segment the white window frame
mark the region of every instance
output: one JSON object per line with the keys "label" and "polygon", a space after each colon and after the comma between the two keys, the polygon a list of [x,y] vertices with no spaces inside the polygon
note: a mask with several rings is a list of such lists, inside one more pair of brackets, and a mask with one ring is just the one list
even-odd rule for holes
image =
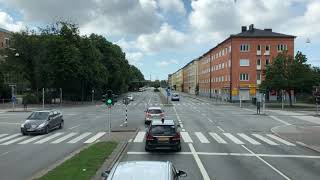
{"label": "white window frame", "polygon": [[240,67],[249,67],[250,65],[250,60],[248,59],[240,59],[239,62]]}

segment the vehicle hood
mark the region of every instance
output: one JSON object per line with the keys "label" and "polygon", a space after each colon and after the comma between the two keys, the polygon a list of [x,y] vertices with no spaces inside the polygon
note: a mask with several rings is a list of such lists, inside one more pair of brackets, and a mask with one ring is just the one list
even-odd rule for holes
{"label": "vehicle hood", "polygon": [[28,119],[23,123],[25,124],[36,125],[37,126],[45,122],[47,120],[28,120]]}

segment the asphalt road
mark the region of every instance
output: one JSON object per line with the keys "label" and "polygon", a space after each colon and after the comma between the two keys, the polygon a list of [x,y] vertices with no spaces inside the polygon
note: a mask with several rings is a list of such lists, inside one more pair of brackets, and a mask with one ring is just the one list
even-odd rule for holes
{"label": "asphalt road", "polygon": [[[177,169],[185,170],[189,174],[185,179],[196,180],[221,179],[225,180],[244,179],[320,179],[320,154],[298,145],[273,136],[270,130],[273,127],[289,124],[314,124],[313,122],[305,121],[286,115],[275,112],[269,112],[274,117],[259,115],[255,115],[254,110],[236,107],[231,105],[215,104],[214,102],[195,99],[190,96],[183,95],[180,102],[173,102],[174,106],[163,106],[160,101],[158,94],[149,90],[149,91],[133,93],[135,100],[128,105],[128,127],[139,128],[142,135],[145,131],[144,118],[144,110],[149,106],[162,106],[168,119],[172,119],[181,124],[181,131],[183,135],[182,151],[178,153],[168,151],[147,153],[144,149],[144,142],[143,138],[136,137],[130,141],[127,151],[120,161],[137,160],[156,160],[173,162]],[[64,113],[65,127],[61,130],[56,130],[45,136],[33,136],[22,138],[19,129],[21,124],[29,113],[0,113],[0,180],[14,180],[27,179],[37,172],[49,166],[75,150],[90,143],[97,141],[103,135],[108,135],[108,109],[103,105],[88,105],[84,106],[70,107],[60,109]],[[125,119],[125,106],[119,102],[111,110],[112,130],[120,129]]]}

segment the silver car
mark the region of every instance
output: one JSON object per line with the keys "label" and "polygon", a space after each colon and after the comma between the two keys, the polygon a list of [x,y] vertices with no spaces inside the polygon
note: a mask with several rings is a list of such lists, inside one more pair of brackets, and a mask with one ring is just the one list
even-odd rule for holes
{"label": "silver car", "polygon": [[130,161],[126,162],[122,162],[118,163],[113,167],[111,171],[106,171],[101,175],[107,180],[151,180],[149,179],[156,180],[179,180],[181,176],[182,177],[186,177],[187,173],[183,171],[177,170],[176,170],[174,166],[171,162],[151,161]]}
{"label": "silver car", "polygon": [[173,93],[171,97],[171,101],[179,101],[180,99],[179,94],[177,93]]}

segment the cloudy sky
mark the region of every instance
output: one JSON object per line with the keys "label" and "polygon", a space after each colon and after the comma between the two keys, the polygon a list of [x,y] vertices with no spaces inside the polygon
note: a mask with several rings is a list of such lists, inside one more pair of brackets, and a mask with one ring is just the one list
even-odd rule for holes
{"label": "cloudy sky", "polygon": [[[150,73],[152,79],[166,79],[168,74],[174,72],[193,59],[199,56],[232,34],[239,33],[242,25],[255,24],[255,28],[271,28],[275,31],[297,36],[295,47],[295,51],[301,51],[307,55],[310,64],[320,66],[320,0],[193,0],[0,0],[0,27],[13,31],[18,31],[26,27],[37,27],[60,20],[70,20],[80,25],[81,34],[99,33],[103,35],[109,40],[120,45],[125,52],[130,63],[136,65],[143,73],[146,79],[150,79]],[[311,43],[306,43],[307,38],[311,39]]]}

